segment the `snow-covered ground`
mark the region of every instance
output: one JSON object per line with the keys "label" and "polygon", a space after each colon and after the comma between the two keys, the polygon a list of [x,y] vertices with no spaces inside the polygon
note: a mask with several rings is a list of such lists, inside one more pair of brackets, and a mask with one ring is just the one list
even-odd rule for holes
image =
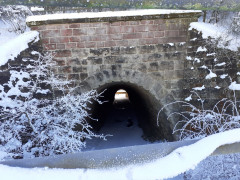
{"label": "snow-covered ground", "polygon": [[12,33],[9,33],[9,36],[13,39],[5,40],[5,41],[0,47],[1,51],[0,52],[0,66],[5,64],[9,61],[7,60],[14,60],[20,53],[21,52],[28,48],[28,43],[33,41],[36,42],[39,40],[39,36],[38,38],[39,33],[36,31],[28,31],[30,32],[26,32],[15,37],[13,37]]}
{"label": "snow-covered ground", "polygon": [[[193,169],[203,160],[213,153],[216,148],[226,144],[232,144],[230,143],[240,142],[240,129],[234,129],[222,133],[211,135],[202,139],[195,143],[190,145],[178,148],[168,155],[162,158],[156,159],[148,163],[137,164],[120,167],[105,169],[71,169],[73,170],[61,169],[35,168],[32,169],[28,168],[27,169],[15,167],[9,167],[4,165],[0,165],[0,170],[1,178],[10,180],[15,179],[21,179],[25,180],[32,179],[42,179],[49,180],[53,178],[59,180],[68,178],[69,179],[85,179],[89,180],[102,179],[131,180],[129,179],[143,180],[165,179],[175,177],[174,179],[212,179],[212,177],[219,179],[239,179],[239,156],[230,155],[212,157],[206,161],[200,164],[200,168],[195,171]],[[183,175],[183,173],[187,171],[189,171]],[[215,164],[218,165],[215,169]]]}
{"label": "snow-covered ground", "polygon": [[2,45],[7,42],[13,38],[18,36],[18,34],[17,34],[11,29],[11,25],[3,22],[3,21],[0,20],[0,45]]}
{"label": "snow-covered ground", "polygon": [[14,31],[14,29],[10,23],[3,21],[0,18],[0,66],[4,65],[9,61],[7,60],[12,60],[16,57],[24,50],[28,48],[28,43],[32,41],[36,41],[35,42],[39,40],[38,34],[40,34],[36,31],[29,31],[29,27],[28,29],[27,27],[25,33],[21,34],[18,34],[18,33]]}

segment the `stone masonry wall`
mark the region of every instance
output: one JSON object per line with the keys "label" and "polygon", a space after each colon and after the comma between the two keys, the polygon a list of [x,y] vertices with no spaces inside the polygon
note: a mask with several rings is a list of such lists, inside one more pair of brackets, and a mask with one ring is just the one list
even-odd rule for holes
{"label": "stone masonry wall", "polygon": [[178,85],[178,81],[183,78],[184,61],[186,56],[186,43],[188,40],[188,28],[190,23],[197,20],[197,15],[189,17],[175,18],[168,18],[150,17],[150,19],[140,20],[125,19],[125,21],[107,22],[70,23],[62,24],[47,24],[30,27],[34,30],[39,30],[44,50],[55,54],[54,60],[59,64],[56,68],[56,73],[67,78],[75,81],[75,87],[83,81],[97,73],[108,69],[113,70],[117,68],[118,70],[125,69],[129,69],[139,71],[149,75],[154,79],[160,80],[167,91],[175,91],[174,96],[181,96]]}
{"label": "stone masonry wall", "polygon": [[[236,81],[238,84],[240,81],[239,75],[240,59],[240,51],[236,52],[226,49],[222,48],[218,48],[216,44],[212,39],[203,39],[201,33],[196,30],[189,31],[189,37],[190,37],[187,49],[187,56],[185,62],[184,79],[183,77],[182,85],[184,86],[183,90],[183,94],[187,97],[192,94],[193,89],[197,87],[204,87],[204,89],[200,91],[195,90],[201,98],[205,100],[205,108],[210,109],[220,100],[224,98],[233,99],[233,91],[229,89],[231,82]],[[193,95],[192,98],[191,103],[197,106],[200,104],[197,97]],[[215,74],[215,77],[208,77],[210,72]],[[240,95],[237,91],[235,96],[239,99]]]}

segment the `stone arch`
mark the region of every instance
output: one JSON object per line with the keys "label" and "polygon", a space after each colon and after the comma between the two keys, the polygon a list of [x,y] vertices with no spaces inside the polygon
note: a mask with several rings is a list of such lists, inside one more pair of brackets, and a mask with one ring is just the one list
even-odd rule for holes
{"label": "stone arch", "polygon": [[[85,92],[91,89],[96,89],[99,93],[104,91],[103,96],[105,97],[101,100],[106,100],[110,103],[114,102],[113,101],[114,95],[118,89],[122,89],[126,90],[129,95],[130,100],[137,109],[139,113],[140,119],[139,125],[143,130],[145,138],[152,141],[163,139],[170,141],[176,140],[172,133],[173,126],[176,124],[175,120],[167,119],[167,117],[171,112],[168,108],[161,115],[159,123],[159,126],[157,126],[157,115],[159,110],[164,106],[166,102],[169,102],[169,98],[174,99],[167,91],[164,87],[162,82],[153,78],[145,73],[129,69],[120,69],[120,70],[116,69],[105,69],[100,72],[93,74],[80,83],[77,93]],[[106,114],[105,110],[109,104],[104,102],[104,105],[99,105],[95,102],[91,107],[94,118],[100,119],[100,125],[101,123],[101,119],[105,119],[99,114]],[[97,128],[100,126],[95,124],[93,126]]]}

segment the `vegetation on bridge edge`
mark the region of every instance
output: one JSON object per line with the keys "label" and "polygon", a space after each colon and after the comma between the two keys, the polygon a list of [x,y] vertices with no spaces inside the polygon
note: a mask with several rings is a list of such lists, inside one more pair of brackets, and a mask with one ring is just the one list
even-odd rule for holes
{"label": "vegetation on bridge edge", "polygon": [[129,9],[133,8],[138,9],[149,9],[153,8],[168,9],[187,9],[196,10],[194,9],[201,10],[213,10],[236,11],[240,11],[240,0],[227,0],[229,1],[223,0],[224,1],[218,0],[210,0],[206,1],[202,0],[24,0],[20,1],[16,0],[0,0],[0,5],[21,5],[34,6],[38,6],[49,7],[47,6],[56,7],[78,7],[85,8],[102,9],[106,8],[115,9]]}

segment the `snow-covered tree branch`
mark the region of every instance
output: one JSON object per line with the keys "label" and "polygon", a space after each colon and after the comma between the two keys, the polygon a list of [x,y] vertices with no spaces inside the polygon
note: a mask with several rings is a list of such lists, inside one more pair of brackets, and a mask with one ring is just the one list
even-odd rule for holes
{"label": "snow-covered tree branch", "polygon": [[[88,105],[96,101],[100,103],[99,97],[102,95],[93,90],[80,94],[74,94],[74,88],[71,88],[67,85],[71,82],[56,77],[53,73],[51,68],[54,63],[50,54],[44,56],[34,50],[31,54],[39,58],[37,60],[29,59],[24,60],[28,64],[26,67],[19,70],[10,70],[11,76],[7,84],[0,85],[0,106],[1,110],[0,133],[0,150],[11,153],[13,157],[28,157],[43,156],[81,151],[81,150],[85,145],[85,139],[94,137],[105,138],[105,135],[98,135],[93,132],[89,121],[93,120],[90,115]],[[62,96],[55,96],[55,90],[62,91]],[[44,98],[44,96],[49,96],[52,98]]]}

